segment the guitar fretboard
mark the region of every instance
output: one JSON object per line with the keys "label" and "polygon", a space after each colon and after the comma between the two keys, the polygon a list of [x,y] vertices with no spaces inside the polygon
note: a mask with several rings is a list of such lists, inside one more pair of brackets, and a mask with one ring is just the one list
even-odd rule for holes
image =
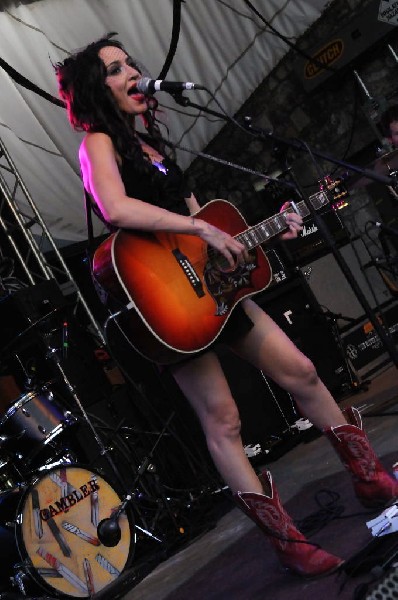
{"label": "guitar fretboard", "polygon": [[[286,216],[288,213],[295,212],[291,205],[288,209],[271,217],[235,236],[237,240],[244,244],[247,249],[253,248],[267,241],[286,230],[288,226],[286,222]],[[316,211],[330,202],[325,192],[320,192],[309,197],[309,200]],[[311,213],[304,201],[295,204],[298,213],[303,219]]]}

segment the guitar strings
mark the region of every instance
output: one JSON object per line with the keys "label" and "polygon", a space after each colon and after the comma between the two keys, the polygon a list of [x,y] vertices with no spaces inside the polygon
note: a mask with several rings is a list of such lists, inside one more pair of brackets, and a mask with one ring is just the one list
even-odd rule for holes
{"label": "guitar strings", "polygon": [[[285,217],[288,213],[296,212],[294,208],[291,205],[279,213],[262,221],[262,222],[251,227],[233,237],[244,243],[249,250],[261,244],[263,242],[258,242],[256,237],[259,230],[276,219],[280,219],[285,221],[285,225],[287,225]],[[201,250],[201,257],[190,261],[193,268],[200,266],[206,260],[211,261],[217,257],[220,257],[227,267],[229,266],[227,259],[219,250],[204,244]],[[296,202],[295,208],[298,209],[298,214],[304,217],[308,216],[309,212],[305,201]],[[323,197],[324,192],[319,193],[315,194],[309,198],[309,199],[315,209],[322,207],[325,203],[321,203],[319,206],[315,206],[314,201],[314,197],[319,199],[320,193]],[[252,246],[248,246],[244,237],[248,238],[253,231],[255,238],[255,244]],[[275,235],[282,232],[282,230],[272,233]],[[264,242],[268,240],[265,239]]]}
{"label": "guitar strings", "polygon": [[[215,248],[204,245],[201,250],[201,256],[196,259],[192,260],[191,263],[194,268],[200,266],[206,258],[211,261],[217,257],[221,257],[221,262],[228,266],[229,266],[227,259],[223,256],[221,252]],[[292,208],[290,207],[277,215],[269,218],[256,225],[249,228],[245,231],[240,233],[233,237],[244,243],[244,240],[238,239],[243,236],[248,237],[249,233],[254,231],[257,233],[260,229],[273,220],[277,217],[283,219],[287,213],[294,212]],[[257,243],[253,246],[248,247],[249,250],[260,244]],[[300,203],[296,206],[299,206],[305,203]],[[222,268],[223,264],[220,265]]]}

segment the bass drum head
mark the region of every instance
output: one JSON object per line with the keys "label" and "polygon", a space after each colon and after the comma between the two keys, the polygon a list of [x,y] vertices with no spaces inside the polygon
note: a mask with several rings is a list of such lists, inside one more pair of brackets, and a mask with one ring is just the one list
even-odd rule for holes
{"label": "bass drum head", "polygon": [[103,519],[109,518],[121,503],[120,497],[102,475],[92,470],[73,465],[66,465],[51,469],[28,488],[22,498],[18,508],[17,533],[18,552],[23,561],[30,563],[28,570],[33,579],[44,589],[62,597],[90,597],[117,579],[131,560],[135,541],[133,518],[131,512],[121,514],[118,522],[121,530],[121,539],[115,547],[107,547],[100,543],[97,534],[98,523]]}

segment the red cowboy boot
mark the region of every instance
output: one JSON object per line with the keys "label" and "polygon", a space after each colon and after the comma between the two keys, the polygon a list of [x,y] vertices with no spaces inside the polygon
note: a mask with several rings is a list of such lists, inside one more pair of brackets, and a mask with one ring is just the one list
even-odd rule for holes
{"label": "red cowboy boot", "polygon": [[269,485],[271,491],[270,495],[247,492],[237,492],[234,497],[239,507],[259,526],[269,539],[275,550],[279,560],[284,567],[301,576],[308,578],[313,578],[327,575],[337,570],[344,560],[322,550],[317,545],[307,541],[303,534],[298,531],[293,522],[282,506],[271,475],[268,471],[263,471],[262,477]]}
{"label": "red cowboy boot", "polygon": [[350,407],[343,412],[349,424],[325,429],[324,432],[337,452],[343,464],[353,477],[354,490],[361,503],[366,507],[381,507],[398,497],[398,481],[388,474],[374,452],[364,431],[360,414],[356,408]]}

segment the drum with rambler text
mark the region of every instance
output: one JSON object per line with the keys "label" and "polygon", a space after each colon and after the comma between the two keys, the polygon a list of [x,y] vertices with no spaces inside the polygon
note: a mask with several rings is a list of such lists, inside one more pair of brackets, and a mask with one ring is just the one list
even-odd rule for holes
{"label": "drum with rambler text", "polygon": [[63,598],[90,597],[117,579],[131,561],[135,543],[135,537],[132,511],[123,512],[118,519],[121,535],[120,541],[113,547],[104,546],[99,540],[97,530],[100,521],[111,517],[121,504],[119,495],[100,473],[75,465],[62,465],[45,470],[26,488],[7,491],[0,495],[0,539],[4,554],[0,551],[0,560],[11,575],[21,571],[40,588]]}

